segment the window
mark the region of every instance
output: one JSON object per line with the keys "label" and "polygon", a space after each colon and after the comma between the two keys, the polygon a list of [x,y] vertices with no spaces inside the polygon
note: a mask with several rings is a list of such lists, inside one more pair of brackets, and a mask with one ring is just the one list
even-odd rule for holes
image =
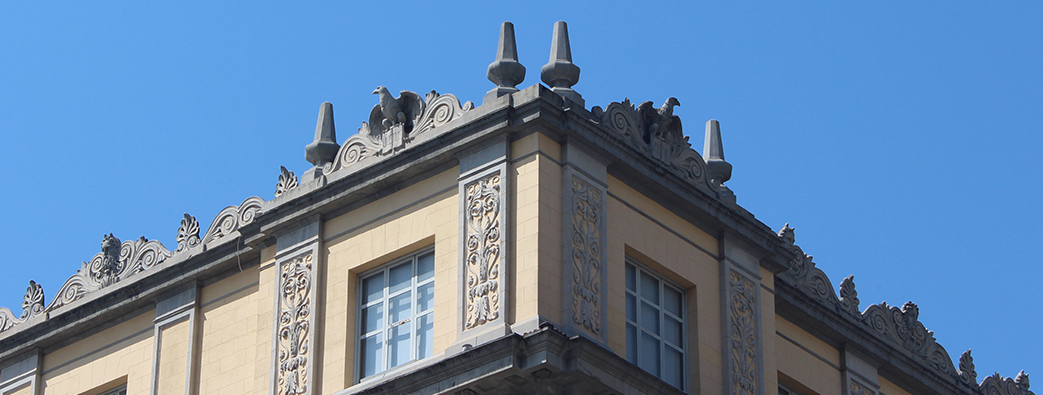
{"label": "window", "polygon": [[124,385],[120,387],[109,391],[107,391],[99,395],[125,395],[127,394],[127,390],[125,385]]}
{"label": "window", "polygon": [[428,250],[362,275],[359,280],[358,343],[359,379],[365,378],[411,361],[428,357],[432,354],[434,291],[434,252]]}
{"label": "window", "polygon": [[627,360],[679,389],[684,389],[686,372],[686,331],[684,291],[652,272],[629,261],[626,264],[626,334]]}

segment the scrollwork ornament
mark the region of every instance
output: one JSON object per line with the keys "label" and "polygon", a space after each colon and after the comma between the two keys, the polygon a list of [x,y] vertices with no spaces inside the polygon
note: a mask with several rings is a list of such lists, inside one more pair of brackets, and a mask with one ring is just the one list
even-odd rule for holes
{"label": "scrollwork ornament", "polygon": [[497,172],[466,184],[464,188],[466,195],[466,309],[464,325],[465,330],[471,329],[499,318],[500,302],[500,277],[499,268],[501,256],[501,174]]}
{"label": "scrollwork ornament", "polygon": [[276,186],[275,197],[278,197],[290,190],[298,186],[298,177],[293,172],[288,170],[284,166],[280,166],[281,170]]}
{"label": "scrollwork ornament", "polygon": [[308,370],[310,356],[311,324],[311,307],[312,255],[309,254],[282,264],[281,271],[281,279],[279,296],[278,329],[278,393],[287,395],[307,394],[310,381]]}
{"label": "scrollwork ornament", "polygon": [[571,182],[572,202],[571,238],[572,316],[573,322],[581,325],[595,334],[600,334],[600,310],[601,264],[601,191],[573,175]]}
{"label": "scrollwork ornament", "polygon": [[42,286],[31,279],[30,284],[23,299],[22,306],[23,311],[19,319],[24,321],[37,316],[44,312],[44,294]]}
{"label": "scrollwork ornament", "polygon": [[971,354],[971,350],[967,349],[961,356],[959,360],[959,370],[958,374],[961,382],[969,386],[977,386],[977,375]]}
{"label": "scrollwork ornament", "polygon": [[175,253],[179,253],[195,247],[200,243],[199,232],[199,224],[195,217],[192,216],[184,212],[184,216],[180,223],[176,239],[178,244]]}
{"label": "scrollwork ornament", "polygon": [[853,280],[854,276],[850,275],[841,281],[839,299],[841,311],[846,313],[854,317],[861,318],[859,310],[859,304],[860,302],[857,296],[857,292],[855,288],[855,284]]}
{"label": "scrollwork ornament", "polygon": [[758,341],[756,331],[755,293],[757,289],[756,284],[733,270],[729,270],[728,277],[730,294],[729,299],[730,320],[729,325],[729,339],[731,350],[731,358],[730,365],[732,394],[758,394],[758,381],[757,372],[758,364],[756,346]]}

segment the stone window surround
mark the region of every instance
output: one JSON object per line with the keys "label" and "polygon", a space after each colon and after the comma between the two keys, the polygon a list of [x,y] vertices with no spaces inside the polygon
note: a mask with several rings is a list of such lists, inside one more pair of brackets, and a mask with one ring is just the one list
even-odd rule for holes
{"label": "stone window surround", "polygon": [[[688,376],[690,374],[689,361],[689,340],[688,335],[689,329],[689,323],[687,317],[688,289],[679,285],[662,274],[654,270],[643,264],[636,259],[626,255],[625,260],[625,266],[631,266],[638,270],[634,271],[638,276],[642,272],[650,274],[656,278],[659,282],[660,304],[662,304],[663,296],[663,285],[670,286],[681,293],[681,302],[680,311],[682,315],[680,318],[682,326],[680,332],[682,340],[682,363],[686,366],[682,366],[681,385],[681,390],[687,392],[689,387],[690,379]],[[660,361],[661,371],[664,366],[665,354],[662,349],[666,347],[675,348],[668,345],[664,345],[664,340],[661,339],[662,335],[659,335],[660,339],[658,339],[661,348]],[[631,326],[629,317],[624,306],[624,317],[627,329]],[[660,333],[662,333],[663,310],[660,306]],[[624,294],[626,295],[632,292],[624,285]],[[661,374],[657,375],[650,371],[649,373],[662,379]],[[639,279],[635,278],[635,281],[639,283]],[[636,296],[640,299],[640,295]]]}
{"label": "stone window surround", "polygon": [[[434,284],[434,275],[429,279],[417,282],[417,258],[426,254],[434,254],[434,246],[428,246],[417,250],[359,274],[357,278],[356,312],[355,327],[355,347],[354,356],[355,366],[353,370],[355,384],[390,376],[401,370],[407,369],[418,362],[436,355],[436,353],[420,358],[415,358],[394,367],[386,368],[366,377],[361,376],[364,365],[362,358],[362,343],[366,337],[362,327],[363,289],[362,283],[366,279],[382,272],[387,273],[390,268],[404,263],[408,261],[412,261],[414,272],[410,289],[414,295],[411,299],[411,309],[410,322],[414,323],[419,315],[430,315],[433,317],[433,310],[422,314],[418,314],[416,310],[417,296],[416,291],[421,285]],[[388,361],[388,343],[387,334],[385,332],[383,365],[387,366]],[[415,325],[411,328],[411,354],[415,348],[416,330]],[[387,291],[382,299],[386,309],[388,298]],[[386,332],[389,325],[387,321],[389,317],[385,315],[384,331]]]}

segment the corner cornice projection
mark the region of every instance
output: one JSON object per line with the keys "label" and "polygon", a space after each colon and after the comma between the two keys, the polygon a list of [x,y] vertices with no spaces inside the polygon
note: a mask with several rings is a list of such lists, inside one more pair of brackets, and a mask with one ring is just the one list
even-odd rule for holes
{"label": "corner cornice projection", "polygon": [[779,274],[777,278],[800,290],[839,315],[898,350],[902,350],[913,356],[915,360],[931,371],[966,389],[971,393],[987,395],[1035,395],[1029,388],[1028,375],[1022,370],[1015,378],[1003,377],[997,373],[978,382],[970,350],[965,351],[960,357],[958,369],[954,366],[950,355],[935,339],[932,332],[918,320],[919,308],[914,302],[907,302],[900,307],[889,305],[885,302],[869,306],[859,313],[859,303],[852,274],[842,281],[838,297],[830,280],[822,270],[817,268],[810,255],[805,254],[801,248],[795,244],[795,231],[787,223],[778,233],[778,237],[795,255],[790,270]]}
{"label": "corner cornice projection", "polygon": [[92,294],[103,293],[118,283],[153,272],[159,267],[183,262],[190,257],[229,240],[228,236],[243,226],[253,222],[264,204],[264,200],[258,197],[249,197],[241,205],[225,207],[216,217],[204,237],[200,240],[198,220],[186,213],[179,226],[176,239],[178,246],[173,253],[158,241],[142,238],[122,242],[112,235],[105,235],[101,244],[102,250],[87,262],[83,262],[80,269],[64,283],[49,305],[45,305],[42,286],[31,280],[22,304],[23,313],[16,317],[11,310],[0,306],[0,338],[14,328],[34,324],[49,319],[51,315]]}

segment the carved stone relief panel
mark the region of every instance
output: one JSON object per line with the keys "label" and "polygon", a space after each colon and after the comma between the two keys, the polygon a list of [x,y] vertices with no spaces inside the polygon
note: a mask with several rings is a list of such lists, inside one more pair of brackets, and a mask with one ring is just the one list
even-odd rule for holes
{"label": "carved stone relief panel", "polygon": [[503,195],[504,191],[503,172],[498,166],[492,172],[478,176],[464,183],[462,197],[464,227],[463,232],[464,269],[463,284],[464,317],[463,330],[467,331],[482,325],[502,318],[503,308],[501,297],[503,291],[502,280],[504,243],[503,230]]}
{"label": "carved stone relief panel", "polygon": [[761,352],[762,342],[759,329],[759,282],[725,262],[722,266],[725,293],[722,302],[725,330],[726,347],[725,358],[725,390],[727,394],[763,394],[763,364]]}
{"label": "carved stone relief panel", "polygon": [[280,264],[279,272],[280,290],[278,294],[279,306],[277,314],[277,394],[308,394],[311,380],[307,367],[316,361],[310,360],[312,354],[311,349],[313,304],[312,285],[314,269],[312,252]]}
{"label": "carved stone relief panel", "polygon": [[606,257],[603,251],[607,238],[606,188],[601,184],[591,180],[569,167],[564,170],[563,209],[564,214],[563,229],[563,304],[568,307],[567,316],[568,325],[580,331],[585,331],[596,339],[605,340],[604,326],[606,325],[605,283],[606,279]]}

